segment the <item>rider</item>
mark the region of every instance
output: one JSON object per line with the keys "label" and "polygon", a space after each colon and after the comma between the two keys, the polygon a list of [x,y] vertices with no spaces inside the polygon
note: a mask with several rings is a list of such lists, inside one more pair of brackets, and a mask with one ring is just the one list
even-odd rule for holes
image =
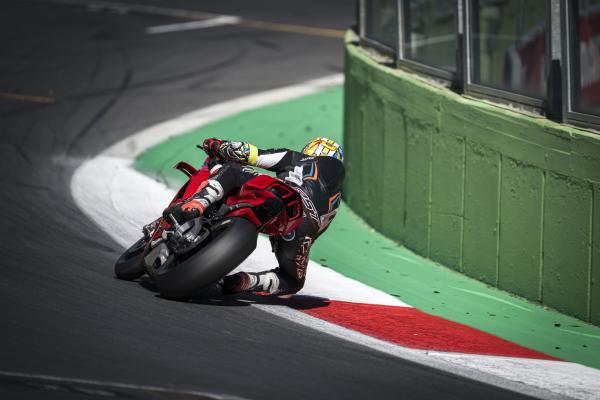
{"label": "rider", "polygon": [[340,190],[345,171],[343,164],[343,150],[335,141],[322,137],[313,140],[304,147],[301,153],[287,149],[275,149],[261,150],[249,143],[225,141],[214,138],[204,140],[202,148],[210,157],[217,157],[226,162],[212,168],[210,177],[197,193],[182,203],[175,204],[165,211],[165,215],[170,213],[179,220],[187,220],[198,217],[213,203],[229,195],[259,173],[247,166],[254,166],[276,172],[277,177],[298,191],[303,201],[304,212],[301,224],[297,229],[286,236],[270,238],[279,266],[273,270],[256,273],[241,272],[225,277],[222,288],[224,294],[231,294],[243,292],[254,292],[267,295],[284,295],[296,293],[304,284],[309,251],[312,244],[327,228],[335,215],[341,199]]}

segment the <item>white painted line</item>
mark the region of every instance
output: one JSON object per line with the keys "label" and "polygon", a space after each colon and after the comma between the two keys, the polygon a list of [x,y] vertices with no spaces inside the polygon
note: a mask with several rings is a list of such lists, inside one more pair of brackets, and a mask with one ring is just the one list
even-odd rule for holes
{"label": "white painted line", "polygon": [[414,264],[418,265],[422,265],[423,264],[419,262],[403,255],[390,252],[385,252],[386,255],[397,258],[401,259],[404,261]]}
{"label": "white painted line", "polygon": [[145,32],[148,34],[159,34],[175,32],[210,28],[220,26],[237,24],[241,19],[236,16],[230,16],[224,15],[219,17],[204,20],[187,22],[164,25],[148,27]]}
{"label": "white painted line", "polygon": [[505,304],[509,305],[516,308],[529,312],[533,312],[533,310],[503,299],[484,293],[467,289],[457,287],[449,286],[449,288],[450,288],[467,293],[477,296],[482,297],[499,302]]}
{"label": "white painted line", "polygon": [[[192,390],[179,390],[175,388],[168,388],[156,386],[131,384],[119,382],[75,378],[41,374],[35,374],[0,370],[0,377],[11,378],[19,378],[27,380],[38,380],[66,384],[75,384],[100,387],[105,388],[121,389],[150,392],[174,394],[184,396],[211,397],[210,398],[226,400],[242,400],[245,399],[237,396],[211,393]],[[115,396],[111,393],[105,393],[110,397]]]}
{"label": "white painted line", "polygon": [[[140,226],[156,218],[170,199],[174,191],[132,169],[133,158],[149,148],[173,136],[185,133],[200,126],[240,112],[310,94],[342,82],[342,77],[338,75],[293,86],[244,97],[198,110],[146,129],[117,143],[78,167],[71,180],[71,192],[76,203],[85,214],[116,241],[124,246],[128,246],[140,237]],[[529,395],[547,399],[571,398],[582,399],[597,399],[600,392],[600,371],[569,362],[547,361],[433,352],[402,347],[333,324],[284,306],[253,304],[252,306],[303,325],[390,355],[447,371],[451,373]],[[345,277],[311,261],[308,269],[306,286],[301,293],[346,301],[407,306],[396,298]],[[238,268],[246,270],[264,270],[276,265],[267,239],[261,236],[257,250]]]}
{"label": "white painted line", "polygon": [[[138,4],[108,1],[72,0],[42,0],[48,2],[62,4],[77,5],[86,7],[91,11],[96,11],[107,10],[119,14],[138,13],[163,16],[187,20],[203,20],[223,16],[219,14],[190,10],[151,6],[142,4]],[[298,25],[241,18],[238,24],[243,27],[247,28],[278,32],[311,35],[339,40],[343,38],[345,34],[344,30]]]}
{"label": "white painted line", "polygon": [[596,335],[589,334],[571,330],[562,328],[559,328],[559,330],[573,334],[574,334],[582,336],[587,337],[594,339],[600,339],[600,336]]}

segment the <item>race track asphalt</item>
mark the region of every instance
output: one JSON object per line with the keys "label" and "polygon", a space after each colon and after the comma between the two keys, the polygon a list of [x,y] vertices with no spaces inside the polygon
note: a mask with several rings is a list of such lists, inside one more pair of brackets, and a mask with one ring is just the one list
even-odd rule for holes
{"label": "race track asphalt", "polygon": [[[0,211],[1,249],[0,308],[2,324],[0,331],[0,399],[152,398],[206,398],[202,392],[257,399],[394,399],[518,399],[524,396],[395,358],[309,329],[235,301],[183,303],[164,300],[142,284],[114,279],[112,267],[123,249],[89,221],[74,204],[69,191],[70,176],[81,162],[122,138],[151,125],[203,106],[249,94],[343,71],[342,41],[338,39],[230,26],[157,35],[145,34],[146,27],[180,22],[172,18],[146,14],[109,12],[48,2],[4,0],[0,5]],[[146,3],[245,16],[256,19],[345,30],[354,21],[354,1],[326,1],[284,2],[274,1],[178,1]]]}

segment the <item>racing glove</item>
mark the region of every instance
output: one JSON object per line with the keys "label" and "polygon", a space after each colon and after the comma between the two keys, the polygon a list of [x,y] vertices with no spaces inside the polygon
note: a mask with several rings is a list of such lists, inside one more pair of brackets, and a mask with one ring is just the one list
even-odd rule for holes
{"label": "racing glove", "polygon": [[216,138],[208,138],[210,139],[205,139],[202,145],[202,149],[206,152],[206,154],[213,158],[222,157],[220,150],[223,145],[226,145],[230,142],[226,141],[220,140]]}
{"label": "racing glove", "polygon": [[258,156],[258,149],[249,143],[241,142],[224,141],[214,138],[204,140],[202,147],[206,153],[212,157],[216,156],[226,161],[232,161],[250,165],[256,165],[256,161]]}
{"label": "racing glove", "polygon": [[186,222],[192,219],[200,217],[204,212],[207,206],[203,200],[199,199],[193,199],[189,201],[177,203],[172,205],[163,211],[163,217],[169,222],[171,222],[169,215],[170,214],[180,223]]}

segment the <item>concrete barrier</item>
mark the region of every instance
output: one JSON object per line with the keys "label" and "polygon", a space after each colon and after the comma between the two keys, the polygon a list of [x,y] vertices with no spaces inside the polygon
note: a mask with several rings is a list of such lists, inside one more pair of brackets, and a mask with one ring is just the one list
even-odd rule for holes
{"label": "concrete barrier", "polygon": [[453,269],[497,287],[557,309],[572,316],[600,325],[600,134],[552,122],[540,116],[527,115],[487,102],[461,96],[413,74],[376,64],[362,49],[346,40],[344,135],[347,174],[344,190],[345,201],[372,226],[415,251]]}

